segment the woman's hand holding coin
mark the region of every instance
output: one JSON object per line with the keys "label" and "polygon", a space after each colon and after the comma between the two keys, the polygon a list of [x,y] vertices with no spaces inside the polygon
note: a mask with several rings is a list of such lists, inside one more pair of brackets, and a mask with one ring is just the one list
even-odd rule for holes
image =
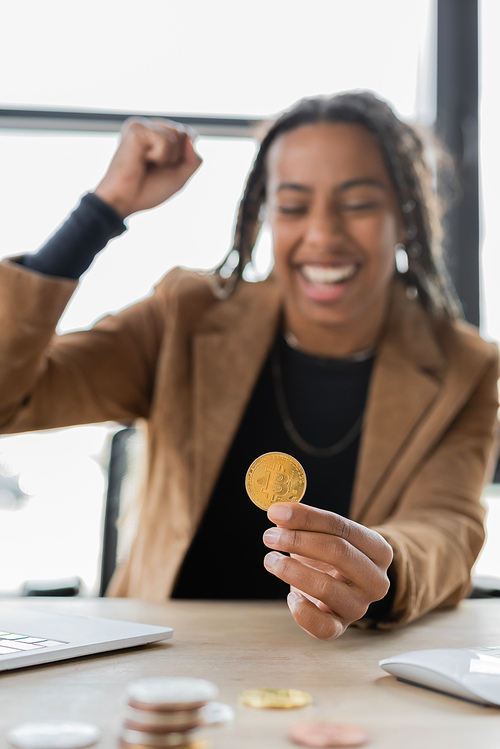
{"label": "woman's hand holding coin", "polygon": [[268,509],[268,518],[278,526],[264,532],[264,543],[270,548],[289,553],[290,557],[274,552],[267,554],[264,560],[265,568],[291,586],[288,602],[293,617],[302,628],[316,638],[326,640],[341,636],[349,625],[363,616],[372,602],[382,599],[388,593],[389,585],[387,571],[393,556],[392,548],[380,534],[334,513],[298,503],[275,503]]}

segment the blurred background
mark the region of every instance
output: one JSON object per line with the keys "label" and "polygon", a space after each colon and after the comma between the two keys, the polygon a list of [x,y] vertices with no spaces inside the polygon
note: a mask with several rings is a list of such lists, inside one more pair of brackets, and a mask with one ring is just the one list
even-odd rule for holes
{"label": "blurred background", "polygon": [[[129,114],[156,114],[187,122],[199,132],[197,148],[205,163],[188,187],[165,206],[129,219],[129,231],[100,255],[84,278],[60,323],[61,332],[86,327],[105,313],[115,311],[150,293],[157,280],[175,265],[207,269],[217,265],[230,245],[236,207],[254,154],[259,124],[304,96],[334,93],[349,89],[370,89],[389,101],[403,118],[436,131],[454,154],[461,187],[459,201],[447,218],[449,263],[467,315],[489,339],[500,340],[500,258],[496,237],[500,158],[497,138],[500,2],[494,0],[310,0],[305,6],[282,0],[255,0],[246,4],[227,0],[87,0],[83,5],[60,0],[17,0],[0,8],[0,208],[2,219],[1,257],[34,251],[54,231],[84,192],[94,189],[116,148],[120,125]],[[111,437],[119,425],[108,424],[0,438],[0,592],[17,592],[26,580],[79,576],[86,594],[97,594],[99,584],[101,539]],[[496,484],[485,490],[489,539],[475,570],[480,575],[500,574],[500,506]],[[272,263],[271,240],[264,229],[250,279],[265,276]]]}

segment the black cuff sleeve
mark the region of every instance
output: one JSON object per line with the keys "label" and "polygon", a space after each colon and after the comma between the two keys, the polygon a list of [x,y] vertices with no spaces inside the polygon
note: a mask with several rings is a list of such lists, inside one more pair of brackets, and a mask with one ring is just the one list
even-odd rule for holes
{"label": "black cuff sleeve", "polygon": [[112,208],[93,193],[87,193],[81,199],[80,203],[64,222],[36,253],[24,255],[19,262],[24,266],[43,274],[70,279],[77,279],[89,268],[95,257],[106,245],[109,240],[123,233],[127,229],[121,218]]}

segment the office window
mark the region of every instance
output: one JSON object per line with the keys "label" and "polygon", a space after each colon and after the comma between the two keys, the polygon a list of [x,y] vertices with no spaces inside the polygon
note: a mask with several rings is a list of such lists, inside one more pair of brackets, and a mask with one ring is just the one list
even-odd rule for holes
{"label": "office window", "polygon": [[[224,0],[182,2],[178,0],[146,0],[142,3],[90,0],[83,6],[59,0],[19,0],[0,11],[2,29],[22,29],[22,33],[4,34],[0,48],[0,68],[10,72],[0,79],[0,107],[79,109],[270,117],[303,96],[352,89],[372,89],[390,101],[405,118],[431,124],[434,116],[434,0],[352,0],[311,0],[306,9],[294,10],[286,0],[258,0],[246,5]],[[111,424],[38,435],[0,438],[0,471],[16,476],[31,498],[5,496],[0,505],[4,544],[0,537],[0,590],[12,590],[25,579],[81,575],[87,592],[97,591],[100,526]],[[131,218],[129,232],[111,243],[86,275],[59,325],[60,332],[89,326],[98,316],[117,310],[148,293],[156,281],[174,265],[208,269],[218,263],[230,246],[233,222],[244,180],[256,149],[251,139],[202,137],[196,145],[205,163],[184,191],[163,207]],[[96,186],[118,142],[116,134],[70,133],[0,130],[0,203],[3,215],[1,256],[34,251],[69,212],[83,192]],[[265,275],[272,262],[269,235],[262,233],[256,271]],[[82,536],[82,543],[65,541],[70,526]]]}
{"label": "office window", "polygon": [[[198,138],[196,147],[205,162],[183,191],[167,203],[153,211],[132,216],[127,222],[129,230],[111,243],[107,250],[98,256],[90,272],[86,274],[59,326],[61,331],[86,327],[103,314],[116,310],[149,293],[156,281],[175,265],[205,269],[213,268],[230,248],[235,213],[245,178],[255,153],[255,143],[252,139],[207,138]],[[1,256],[20,254],[35,250],[53,231],[77,202],[80,195],[95,187],[105,170],[118,142],[118,136],[89,134],[4,134],[0,133],[0,161],[5,179],[0,180],[0,201],[8,218],[4,223]],[[264,240],[259,263],[263,274],[269,264],[269,245]]]}
{"label": "office window", "polygon": [[434,0],[350,0],[310,0],[306,6],[295,8],[284,0],[255,0],[250,4],[235,3],[231,0],[189,0],[143,0],[140,6],[134,0],[88,0],[83,7],[61,0],[20,0],[3,8],[0,15],[1,27],[14,33],[3,33],[0,51],[0,69],[10,73],[1,77],[0,99],[4,104],[54,107],[217,114],[270,115],[303,96],[354,88],[371,88],[395,103],[402,115],[414,116],[417,87],[428,83],[419,79],[424,61],[429,20],[434,10]]}
{"label": "office window", "polygon": [[[495,341],[500,341],[500,296],[498,291],[500,282],[500,244],[498,238],[498,207],[500,203],[500,185],[498,177],[500,170],[500,149],[498,139],[498,124],[500,116],[500,105],[498,99],[497,71],[500,65],[500,51],[496,32],[500,23],[500,6],[496,0],[481,0],[479,5],[480,95],[480,118],[479,122],[481,221],[481,326],[483,335]],[[484,501],[488,511],[487,527],[488,541],[476,565],[476,574],[483,576],[499,576],[500,566],[500,484],[488,486],[484,494]]]}
{"label": "office window", "polygon": [[498,78],[497,74],[500,64],[500,50],[498,45],[497,32],[500,22],[500,5],[494,0],[483,0],[480,4],[480,74],[481,78],[480,95],[480,164],[481,212],[482,224],[481,229],[482,251],[482,332],[493,340],[500,341],[500,296],[498,292],[500,277],[500,248],[498,226],[498,207],[500,203],[500,182],[498,178],[500,170],[500,149],[498,137],[498,124],[500,117],[500,104],[498,98]]}

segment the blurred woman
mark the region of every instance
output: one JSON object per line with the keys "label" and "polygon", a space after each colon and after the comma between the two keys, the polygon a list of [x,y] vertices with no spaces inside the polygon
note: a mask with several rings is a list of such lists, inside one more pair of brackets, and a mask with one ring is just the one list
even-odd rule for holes
{"label": "blurred woman", "polygon": [[[154,295],[82,332],[57,337],[54,328],[81,275],[110,238],[124,231],[123,218],[158,205],[181,189],[201,164],[188,133],[173,123],[132,121],[125,127],[120,145],[103,180],[39,252],[1,264],[0,416],[4,433],[109,420],[148,420],[148,471],[139,529],[128,561],[116,571],[109,593],[161,601],[169,598],[285,598],[297,623],[316,638],[337,638],[352,622],[387,627],[408,622],[436,607],[457,603],[469,590],[470,571],[484,539],[481,494],[494,441],[497,407],[498,350],[462,321],[441,260],[437,202],[422,143],[413,128],[399,120],[389,106],[369,93],[350,93],[301,101],[277,120],[262,141],[242,199],[231,254],[212,275],[175,269],[157,285]],[[273,504],[267,517],[246,498],[244,483],[246,469],[258,455],[275,450],[290,453],[304,465],[309,485],[304,504]],[[264,219],[271,226],[275,263],[269,279],[255,284],[242,279]],[[262,562],[261,533],[269,551]]]}

